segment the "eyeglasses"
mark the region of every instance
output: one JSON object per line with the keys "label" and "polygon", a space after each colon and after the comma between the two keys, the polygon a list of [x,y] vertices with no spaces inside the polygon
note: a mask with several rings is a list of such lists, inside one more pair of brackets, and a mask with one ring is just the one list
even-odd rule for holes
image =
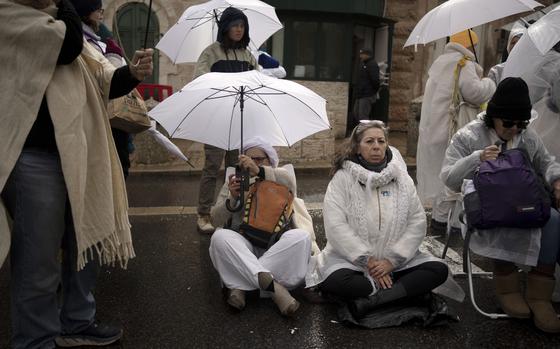
{"label": "eyeglasses", "polygon": [[97,12],[102,15],[104,14],[104,9],[102,8],[98,9],[94,12]]}
{"label": "eyeglasses", "polygon": [[502,126],[505,128],[512,128],[513,126],[517,126],[518,129],[526,129],[529,124],[529,120],[522,120],[518,121],[503,119],[501,119],[502,123]]}
{"label": "eyeglasses", "polygon": [[262,162],[269,159],[267,158],[269,157],[263,156],[265,157],[251,157],[251,159],[255,162]]}

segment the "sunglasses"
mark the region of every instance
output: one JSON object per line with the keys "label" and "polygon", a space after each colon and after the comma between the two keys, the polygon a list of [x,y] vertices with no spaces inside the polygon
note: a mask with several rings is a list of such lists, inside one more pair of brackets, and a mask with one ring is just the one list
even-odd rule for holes
{"label": "sunglasses", "polygon": [[518,121],[503,119],[501,119],[502,123],[502,126],[505,128],[512,128],[513,126],[517,126],[518,129],[526,129],[529,124],[529,120],[522,120]]}

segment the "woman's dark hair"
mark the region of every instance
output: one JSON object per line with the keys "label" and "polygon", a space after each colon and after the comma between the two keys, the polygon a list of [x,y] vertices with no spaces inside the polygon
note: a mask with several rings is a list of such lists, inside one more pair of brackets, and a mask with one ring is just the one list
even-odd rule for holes
{"label": "woman's dark hair", "polygon": [[371,120],[373,121],[361,122],[354,128],[349,139],[342,144],[335,156],[330,174],[333,176],[337,171],[341,169],[344,162],[345,161],[355,157],[359,149],[360,142],[363,138],[365,131],[372,128],[376,128],[383,131],[388,146],[388,140],[389,130],[383,122],[379,120]]}
{"label": "woman's dark hair", "polygon": [[493,118],[489,116],[485,113],[483,117],[483,121],[486,127],[490,128],[488,129],[493,129],[494,127],[494,123]]}
{"label": "woman's dark hair", "polygon": [[97,22],[89,18],[89,14],[88,16],[82,16],[81,19],[83,23],[84,23],[91,28],[92,28],[95,33],[97,33],[98,32],[100,28],[100,24]]}
{"label": "woman's dark hair", "polygon": [[[218,30],[217,41],[221,43],[222,48],[226,50],[231,49],[242,49],[246,48],[249,44],[250,40],[249,33],[249,25],[247,16],[240,10],[234,7],[227,7],[222,13],[220,18],[218,22]],[[241,40],[237,42],[230,39],[228,33],[230,29],[230,24],[238,20],[242,20],[245,27],[245,31],[243,36]]]}

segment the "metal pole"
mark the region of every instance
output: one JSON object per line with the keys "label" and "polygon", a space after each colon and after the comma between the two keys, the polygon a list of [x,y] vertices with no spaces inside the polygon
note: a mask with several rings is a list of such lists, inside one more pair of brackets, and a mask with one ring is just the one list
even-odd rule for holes
{"label": "metal pole", "polygon": [[479,63],[476,52],[472,37],[471,33],[471,29],[467,29],[467,30],[473,51],[475,58],[476,62]]}
{"label": "metal pole", "polygon": [[240,109],[241,129],[241,136],[240,145],[241,153],[244,154],[243,141],[243,121],[244,101],[244,86],[241,86],[240,89]]}
{"label": "metal pole", "polygon": [[149,2],[147,18],[146,30],[145,35],[143,48],[146,49],[147,47],[147,42],[149,29],[151,16],[152,2],[152,0],[149,1]]}

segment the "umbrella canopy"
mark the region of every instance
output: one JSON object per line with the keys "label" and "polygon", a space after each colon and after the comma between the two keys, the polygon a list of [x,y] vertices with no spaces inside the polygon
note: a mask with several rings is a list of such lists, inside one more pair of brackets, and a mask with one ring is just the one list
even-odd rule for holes
{"label": "umbrella canopy", "polygon": [[244,12],[248,19],[250,30],[249,35],[251,40],[249,44],[249,50],[257,50],[270,36],[283,27],[275,12],[275,8],[259,0],[212,0],[202,4],[188,7],[175,25],[169,29],[155,47],[166,54],[175,63],[197,62],[199,56],[206,47],[216,41],[218,30],[217,21],[225,9],[232,6]]}
{"label": "umbrella canopy", "polygon": [[452,35],[465,30],[515,14],[532,10],[537,7],[544,5],[532,0],[449,0],[431,10],[416,25],[403,47],[420,44],[426,44],[432,41]]}
{"label": "umbrella canopy", "polygon": [[166,99],[149,112],[150,117],[160,123],[168,132],[171,138],[182,138],[212,145],[227,150],[240,149],[242,142],[242,133],[245,140],[258,136],[265,138],[272,146],[291,146],[298,141],[317,132],[330,128],[326,110],[326,101],[310,89],[291,81],[269,77],[255,70],[237,73],[207,73],[192,81],[179,91]]}
{"label": "umbrella canopy", "polygon": [[541,9],[540,9],[535,12],[509,23],[501,27],[502,30],[511,31],[514,26],[518,25],[522,25],[526,28],[532,23],[533,23],[545,15],[557,6],[559,4],[553,4]]}
{"label": "umbrella canopy", "polygon": [[[560,70],[560,53],[549,50],[546,54],[541,54],[536,44],[530,35],[523,35],[510,53],[506,62],[502,75],[502,80],[508,77],[520,77],[524,79],[529,87],[532,104],[536,102],[542,98],[552,86],[551,82],[558,78]],[[550,30],[555,30],[553,25]],[[549,35],[554,35],[551,31]]]}
{"label": "umbrella canopy", "polygon": [[552,10],[529,27],[528,34],[539,51],[544,54],[550,50],[554,45],[560,41],[560,6]]}

